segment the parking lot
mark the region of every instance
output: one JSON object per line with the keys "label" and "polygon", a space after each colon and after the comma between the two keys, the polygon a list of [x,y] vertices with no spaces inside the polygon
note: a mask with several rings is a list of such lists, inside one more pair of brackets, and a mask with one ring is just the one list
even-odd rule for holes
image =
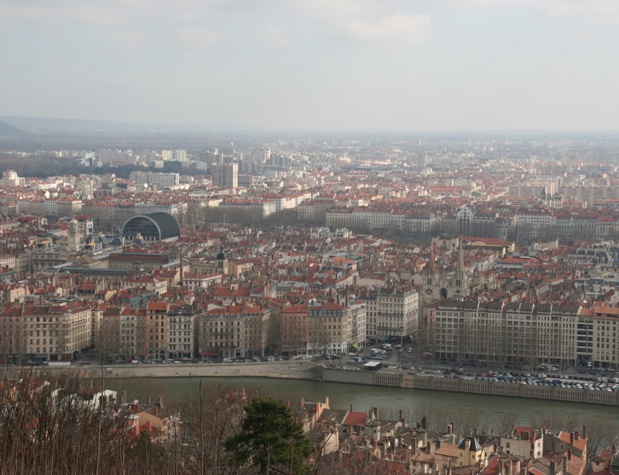
{"label": "parking lot", "polygon": [[459,366],[454,362],[432,362],[430,354],[417,351],[411,346],[400,347],[393,345],[377,344],[366,348],[360,353],[353,353],[334,360],[325,360],[322,364],[328,367],[337,367],[349,370],[363,370],[363,365],[370,361],[381,361],[383,366],[380,371],[402,373],[421,376],[482,381],[499,383],[583,389],[595,391],[619,392],[619,372],[609,371],[599,371],[594,373],[590,368],[570,368],[560,373],[558,367],[550,365],[544,365],[538,366],[536,371],[529,370],[500,370],[477,366]]}

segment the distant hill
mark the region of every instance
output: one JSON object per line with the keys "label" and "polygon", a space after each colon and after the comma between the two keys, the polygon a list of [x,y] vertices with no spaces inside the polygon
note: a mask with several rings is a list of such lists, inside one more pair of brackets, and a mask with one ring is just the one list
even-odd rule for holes
{"label": "distant hill", "polygon": [[155,124],[100,120],[48,118],[34,117],[0,116],[0,121],[4,121],[17,127],[26,132],[41,134],[52,133],[52,134],[63,133],[126,133],[155,132],[160,133],[181,132],[203,132],[209,130],[203,126],[171,124]]}
{"label": "distant hill", "polygon": [[24,132],[19,129],[4,121],[0,120],[0,135],[19,135],[24,134],[22,133]]}

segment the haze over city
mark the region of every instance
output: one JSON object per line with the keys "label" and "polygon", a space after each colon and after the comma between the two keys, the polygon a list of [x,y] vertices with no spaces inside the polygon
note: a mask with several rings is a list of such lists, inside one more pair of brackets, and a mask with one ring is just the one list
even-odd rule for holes
{"label": "haze over city", "polygon": [[0,473],[201,475],[619,475],[619,57],[619,0],[0,0],[0,317]]}
{"label": "haze over city", "polygon": [[531,131],[617,131],[619,124],[617,115],[619,76],[617,56],[619,8],[617,1],[497,0],[380,1],[362,0],[263,1],[187,0],[177,2],[68,0],[61,2],[0,0],[0,60],[3,65],[0,81],[3,115],[196,125],[233,129],[383,132],[524,130]]}

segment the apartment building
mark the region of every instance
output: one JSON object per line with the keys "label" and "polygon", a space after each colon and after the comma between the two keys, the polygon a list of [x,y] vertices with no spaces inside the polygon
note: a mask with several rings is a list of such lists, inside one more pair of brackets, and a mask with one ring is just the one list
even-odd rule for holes
{"label": "apartment building", "polygon": [[[138,330],[143,328],[144,318],[144,312],[140,309],[125,307],[120,311],[120,338],[119,353],[122,357],[135,358],[138,354],[143,353],[143,338],[138,338],[138,334],[142,333]],[[138,346],[138,339],[142,344]]]}
{"label": "apartment building", "polygon": [[263,356],[266,348],[271,312],[267,309],[254,305],[228,305],[230,306],[218,307],[198,316],[198,351],[203,357],[222,358],[230,358]]}
{"label": "apartment building", "polygon": [[196,322],[197,318],[193,308],[189,305],[171,305],[168,317],[168,343],[167,348],[169,353],[169,357],[176,358],[190,358],[194,356],[196,328]]}
{"label": "apartment building", "polygon": [[99,341],[99,346],[97,349],[106,355],[120,354],[121,348],[121,333],[120,314],[122,309],[120,307],[108,306],[103,312],[101,319],[101,331]]}
{"label": "apartment building", "polygon": [[[353,308],[330,302],[324,302],[308,308],[308,329],[309,349],[311,353],[336,354],[347,352],[350,346],[363,344],[365,339],[360,339],[363,335],[363,330],[359,328],[353,329],[353,325],[360,325],[365,319],[363,306]],[[356,335],[357,341],[353,340],[353,334]]]}
{"label": "apartment building", "polygon": [[148,302],[146,309],[146,348],[149,359],[166,359],[168,356],[168,324],[169,302]]}
{"label": "apartment building", "polygon": [[238,164],[234,163],[232,164],[216,164],[212,165],[213,182],[213,186],[221,188],[238,188]]}
{"label": "apartment building", "polygon": [[275,201],[269,200],[265,201],[257,199],[252,200],[250,199],[228,199],[219,203],[219,207],[225,209],[243,211],[264,218],[276,212],[277,208]]}
{"label": "apartment building", "polygon": [[23,330],[21,334],[24,341],[21,345],[22,351],[34,359],[53,361],[71,360],[81,352],[91,346],[91,334],[92,330],[91,317],[91,307],[86,303],[79,301],[72,301],[54,304],[32,305],[25,305],[21,310],[21,315],[17,315],[12,318],[21,317]]}
{"label": "apartment building", "polygon": [[611,368],[619,371],[619,307],[596,306],[588,309],[583,308],[579,311],[576,336],[576,350],[578,359],[581,364],[590,364],[594,368]]}
{"label": "apartment building", "polygon": [[415,335],[418,329],[419,321],[419,294],[414,290],[403,291],[399,290],[378,290],[371,293],[358,297],[358,302],[366,304],[366,338],[375,341],[384,341],[399,340]]}
{"label": "apartment building", "polygon": [[465,302],[444,302],[429,310],[428,315],[430,345],[436,358],[476,362],[481,360],[497,366],[510,365],[534,366],[543,363],[565,367],[576,365],[615,369],[619,368],[619,308],[599,306],[587,309],[574,304],[559,305],[522,303],[481,303],[469,301]]}
{"label": "apartment building", "polygon": [[308,304],[301,304],[299,305],[294,305],[282,308],[277,320],[277,325],[280,335],[278,347],[283,352],[302,353],[306,353],[309,347]]}
{"label": "apartment building", "polygon": [[147,172],[135,171],[130,173],[129,178],[139,185],[155,186],[159,188],[179,186],[180,182],[180,173],[165,173]]}

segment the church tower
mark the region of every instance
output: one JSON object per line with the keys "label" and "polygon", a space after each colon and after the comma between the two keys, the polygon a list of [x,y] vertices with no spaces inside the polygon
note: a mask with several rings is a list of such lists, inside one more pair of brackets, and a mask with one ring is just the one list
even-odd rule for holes
{"label": "church tower", "polygon": [[78,222],[76,219],[72,219],[69,225],[67,250],[72,253],[79,252],[81,247],[81,235]]}
{"label": "church tower", "polygon": [[461,236],[459,240],[458,253],[458,258],[454,284],[454,290],[457,295],[462,296],[467,296],[469,292],[469,287],[468,283],[469,279],[466,270],[464,262],[464,257],[462,244],[462,240]]}
{"label": "church tower", "polygon": [[219,251],[216,257],[217,261],[217,268],[218,272],[224,274],[228,274],[228,261],[226,252],[225,252],[223,244],[221,244],[219,250]]}
{"label": "church tower", "polygon": [[438,298],[438,274],[435,263],[434,244],[431,244],[430,251],[429,261],[422,273],[421,298],[423,307],[424,307],[433,302]]}

